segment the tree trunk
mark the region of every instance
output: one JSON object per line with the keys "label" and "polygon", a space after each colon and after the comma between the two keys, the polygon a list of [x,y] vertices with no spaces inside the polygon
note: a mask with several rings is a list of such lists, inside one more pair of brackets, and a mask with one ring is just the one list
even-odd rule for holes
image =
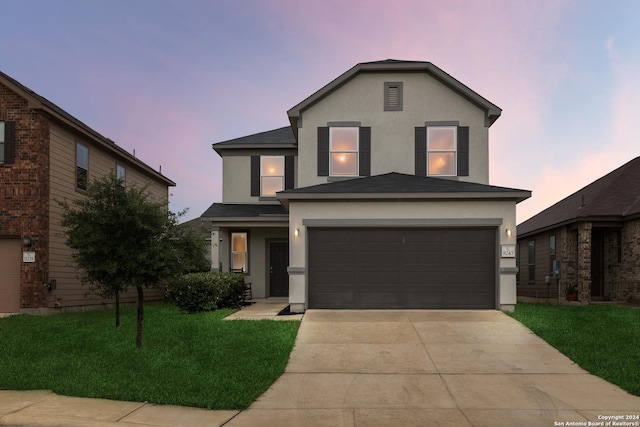
{"label": "tree trunk", "polygon": [[116,314],[115,326],[118,327],[120,326],[120,308],[119,293],[117,290],[115,293]]}
{"label": "tree trunk", "polygon": [[144,316],[144,309],[143,290],[142,286],[136,286],[137,290],[138,299],[137,312],[137,332],[136,343],[137,347],[142,347],[142,339]]}

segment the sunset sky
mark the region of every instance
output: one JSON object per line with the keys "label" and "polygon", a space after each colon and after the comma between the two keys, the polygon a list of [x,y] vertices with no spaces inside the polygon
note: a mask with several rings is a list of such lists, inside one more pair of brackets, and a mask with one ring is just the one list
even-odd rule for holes
{"label": "sunset sky", "polygon": [[222,174],[221,161],[210,144],[288,125],[286,111],[357,63],[388,59],[430,61],[504,110],[501,117],[490,129],[490,184],[532,190],[533,197],[517,206],[519,223],[640,154],[640,1],[596,0],[549,1],[515,0],[401,0],[389,1],[367,0],[227,0],[222,1],[160,0],[2,0],[2,23],[0,27],[0,69],[126,149],[175,181],[170,198],[172,211],[190,208],[184,220],[200,216],[212,202],[221,202]]}

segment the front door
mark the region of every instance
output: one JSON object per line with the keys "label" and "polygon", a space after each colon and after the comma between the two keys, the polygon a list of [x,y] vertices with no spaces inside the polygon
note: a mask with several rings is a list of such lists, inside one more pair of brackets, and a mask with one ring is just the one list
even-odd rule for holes
{"label": "front door", "polygon": [[269,242],[269,288],[271,297],[287,297],[289,294],[289,279],[287,269],[289,262],[289,243],[284,241],[282,242]]}

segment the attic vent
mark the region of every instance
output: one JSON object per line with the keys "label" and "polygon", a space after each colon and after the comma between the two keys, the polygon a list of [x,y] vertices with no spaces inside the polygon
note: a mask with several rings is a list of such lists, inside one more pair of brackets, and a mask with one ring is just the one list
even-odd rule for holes
{"label": "attic vent", "polygon": [[402,111],[403,107],[403,82],[384,82],[384,111]]}

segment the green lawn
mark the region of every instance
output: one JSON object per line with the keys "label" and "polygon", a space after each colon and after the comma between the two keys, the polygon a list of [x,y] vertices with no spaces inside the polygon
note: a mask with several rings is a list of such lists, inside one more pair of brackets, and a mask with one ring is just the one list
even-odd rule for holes
{"label": "green lawn", "polygon": [[120,328],[114,328],[114,310],[103,310],[78,313],[65,313],[47,317],[23,315],[0,319],[0,389],[47,389],[63,395],[193,406],[214,409],[241,409],[247,407],[283,373],[291,352],[300,321],[222,321],[232,310],[194,314],[183,314],[172,304],[160,303],[146,306],[142,349],[135,346],[136,322],[136,308],[123,308]]}
{"label": "green lawn", "polygon": [[560,306],[517,303],[513,317],[522,323],[547,342],[574,361],[584,369],[622,388],[635,395],[640,395],[640,309],[608,305],[570,306]]}

